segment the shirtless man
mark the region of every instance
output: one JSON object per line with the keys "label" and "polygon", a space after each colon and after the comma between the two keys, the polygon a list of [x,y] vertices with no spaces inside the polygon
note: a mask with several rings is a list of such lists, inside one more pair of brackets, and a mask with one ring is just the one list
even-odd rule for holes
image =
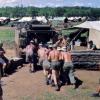
{"label": "shirtless man", "polygon": [[39,60],[39,65],[42,66],[43,64],[44,56],[43,51],[44,53],[44,49],[43,44],[39,44],[38,54]]}
{"label": "shirtless man", "polygon": [[43,68],[43,72],[45,77],[46,83],[46,85],[49,85],[49,81],[51,77],[50,63],[48,60],[48,58],[49,50],[45,47],[40,47],[39,51],[38,49],[38,54],[40,61],[40,63]]}
{"label": "shirtless man", "polygon": [[[3,97],[3,92],[1,84],[1,80],[2,76],[1,73],[1,69],[0,72],[0,100],[3,100],[2,95]],[[0,64],[0,66],[1,66],[1,65]]]}
{"label": "shirtless man", "polygon": [[74,76],[74,72],[73,67],[74,67],[72,63],[72,59],[70,51],[69,50],[68,52],[66,47],[63,47],[62,50],[63,50],[62,55],[62,59],[64,60],[63,71],[66,77],[69,78],[70,82],[70,83],[75,85],[75,89],[79,87],[82,83],[83,82]]}
{"label": "shirtless man", "polygon": [[5,55],[5,50],[3,48],[3,43],[0,43],[0,61],[1,67],[0,68],[2,76],[8,76],[7,73],[7,68],[9,61],[5,56],[4,53]]}
{"label": "shirtless man", "polygon": [[54,45],[52,52],[51,50],[48,57],[49,61],[51,61],[52,77],[52,78],[54,82],[55,86],[55,90],[58,91],[60,90],[59,85],[58,87],[59,76],[60,62],[59,62],[61,55],[61,54],[57,49]]}
{"label": "shirtless man", "polygon": [[29,64],[30,69],[29,70],[30,72],[34,72],[35,71],[34,67],[35,63],[35,59],[36,59],[34,55],[34,50],[35,48],[34,41],[31,40],[29,45],[27,45],[25,49],[26,55],[26,62],[30,63]]}

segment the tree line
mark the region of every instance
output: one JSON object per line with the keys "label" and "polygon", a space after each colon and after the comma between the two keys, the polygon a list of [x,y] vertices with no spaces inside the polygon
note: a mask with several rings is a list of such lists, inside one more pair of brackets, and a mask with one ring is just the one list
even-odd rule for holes
{"label": "tree line", "polygon": [[74,16],[87,16],[100,17],[100,8],[83,7],[54,7],[56,8],[50,7],[39,8],[35,7],[2,7],[4,8],[0,8],[0,16],[11,17],[17,17],[30,16],[34,17],[35,16],[44,16],[48,17],[53,16],[51,17],[60,16],[67,16],[65,17]]}

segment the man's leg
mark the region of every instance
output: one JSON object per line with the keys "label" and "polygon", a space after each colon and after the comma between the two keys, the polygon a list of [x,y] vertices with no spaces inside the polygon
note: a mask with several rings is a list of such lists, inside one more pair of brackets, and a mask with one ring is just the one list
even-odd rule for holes
{"label": "man's leg", "polygon": [[33,64],[32,68],[33,66],[33,71],[34,73],[37,69],[37,56],[33,55],[32,60]]}
{"label": "man's leg", "polygon": [[57,80],[57,71],[53,69],[52,72],[52,74],[55,86],[55,90],[58,91],[59,91],[59,88]]}
{"label": "man's leg", "polygon": [[32,72],[35,72],[35,63],[33,63],[32,66]]}
{"label": "man's leg", "polygon": [[100,97],[100,85],[99,85],[96,91],[96,93],[94,93],[90,96],[95,97]]}
{"label": "man's leg", "polygon": [[100,93],[100,84],[97,89],[97,92]]}
{"label": "man's leg", "polygon": [[47,70],[48,74],[48,79],[52,80],[51,79],[51,77],[52,73],[50,69]]}
{"label": "man's leg", "polygon": [[71,84],[75,84],[76,81],[75,78],[73,70],[71,68],[67,69],[69,70],[69,75],[68,73]]}
{"label": "man's leg", "polygon": [[29,71],[32,72],[32,65],[33,64],[29,63]]}
{"label": "man's leg", "polygon": [[57,82],[59,85],[60,87],[61,85],[60,76],[59,78],[60,74],[60,72],[61,71],[57,70],[56,71]]}
{"label": "man's leg", "polygon": [[53,69],[52,72],[52,74],[55,85],[57,85],[57,81],[56,70]]}
{"label": "man's leg", "polygon": [[4,63],[3,66],[3,76],[7,75],[6,74],[5,71],[6,67],[6,63]]}
{"label": "man's leg", "polygon": [[74,76],[74,72],[73,68],[69,68],[69,77],[71,84],[75,85],[74,89],[77,89],[81,84],[82,86],[83,81],[79,80],[78,78]]}
{"label": "man's leg", "polygon": [[26,60],[25,58],[27,65],[28,63],[29,71],[30,73],[31,71],[31,65],[30,58],[29,54],[26,53]]}
{"label": "man's leg", "polygon": [[33,56],[29,56],[30,68],[30,72],[34,72],[34,67],[35,65]]}
{"label": "man's leg", "polygon": [[[2,97],[3,93],[1,85],[1,82],[0,84],[0,100],[4,100],[3,99]],[[0,78],[0,80],[1,80],[1,79]]]}
{"label": "man's leg", "polygon": [[47,72],[48,83],[51,84],[52,82],[52,74],[51,69],[48,69],[46,70]]}
{"label": "man's leg", "polygon": [[69,76],[69,69],[65,68],[64,70],[63,68],[63,76],[64,80],[67,85],[71,84],[71,82]]}
{"label": "man's leg", "polygon": [[35,72],[35,66],[34,68],[35,64],[34,63],[30,63],[30,70],[31,74],[33,72]]}
{"label": "man's leg", "polygon": [[46,85],[49,85],[48,77],[48,73],[47,73],[46,69],[43,69],[43,71],[45,78]]}

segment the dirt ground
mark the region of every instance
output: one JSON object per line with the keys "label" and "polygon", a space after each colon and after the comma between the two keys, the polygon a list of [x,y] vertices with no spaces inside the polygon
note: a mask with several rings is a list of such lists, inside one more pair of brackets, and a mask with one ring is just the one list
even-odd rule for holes
{"label": "dirt ground", "polygon": [[[38,71],[34,73],[29,73],[29,69],[27,65],[23,65],[25,66],[20,69],[16,70],[17,71],[12,74],[13,75],[9,75],[9,77],[4,77],[2,78],[3,96],[4,100],[100,100],[100,97],[99,99],[91,98],[90,95],[93,91],[94,93],[97,86],[98,86],[100,75],[100,71],[81,70],[76,70],[75,75],[80,78],[83,82],[83,84],[78,90],[74,90],[73,87],[74,86],[68,86],[66,85],[61,87],[60,91],[59,92],[55,92],[53,87],[49,86],[46,86],[44,82],[44,77],[42,71]],[[15,55],[13,50],[7,50],[6,55],[6,56],[10,57],[14,57]]]}
{"label": "dirt ground", "polygon": [[[20,69],[16,70],[17,71],[7,77],[3,77],[2,79],[3,97],[4,100],[100,100],[100,98],[94,98],[90,97],[90,94],[94,92],[95,92],[97,86],[98,86],[100,75],[100,71],[80,70],[76,70],[75,75],[80,78],[83,82],[83,84],[78,90],[74,90],[72,85],[68,85],[62,86],[59,92],[55,92],[53,87],[49,86],[46,86],[44,82],[44,78],[43,73],[42,71],[38,71],[34,73],[29,73],[29,69],[27,65],[23,65],[25,66]],[[9,58],[15,57],[15,51],[10,49],[6,49],[6,56]],[[0,27],[0,30],[9,29],[9,28],[12,29],[14,28],[6,27]]]}

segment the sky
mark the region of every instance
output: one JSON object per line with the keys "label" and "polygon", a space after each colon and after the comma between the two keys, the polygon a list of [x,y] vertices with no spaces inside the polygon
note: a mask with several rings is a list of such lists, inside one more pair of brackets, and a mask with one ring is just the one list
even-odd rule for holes
{"label": "sky", "polygon": [[95,8],[99,7],[100,9],[100,0],[0,0],[0,7],[11,6],[11,7],[16,6],[21,6],[21,4],[24,6],[30,6],[43,7],[47,6],[54,7],[62,6],[60,7],[65,6],[80,6],[93,7],[97,7]]}

